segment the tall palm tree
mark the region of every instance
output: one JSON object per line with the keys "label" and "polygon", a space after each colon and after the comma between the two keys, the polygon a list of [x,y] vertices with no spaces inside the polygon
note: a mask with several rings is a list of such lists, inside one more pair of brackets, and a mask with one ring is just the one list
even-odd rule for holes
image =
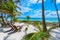
{"label": "tall palm tree", "polygon": [[56,4],[56,0],[52,0],[54,4],[56,11],[58,19],[59,26],[60,28],[60,17],[59,19],[58,9]]}
{"label": "tall palm tree", "polygon": [[42,0],[42,17],[43,27],[43,31],[46,32],[47,30],[45,20],[44,9],[44,0]]}
{"label": "tall palm tree", "polygon": [[[44,9],[44,0],[42,0],[42,18],[43,28],[43,32],[46,32],[47,30],[45,20]],[[40,0],[36,1],[39,2],[39,1]]]}

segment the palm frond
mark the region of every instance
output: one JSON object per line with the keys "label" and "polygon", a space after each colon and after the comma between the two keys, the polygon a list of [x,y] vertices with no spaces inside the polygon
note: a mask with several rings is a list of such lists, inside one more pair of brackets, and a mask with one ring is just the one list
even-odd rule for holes
{"label": "palm frond", "polygon": [[23,40],[42,40],[42,38],[46,38],[47,36],[47,34],[43,32],[37,32],[35,33],[31,33],[25,36],[24,36]]}
{"label": "palm frond", "polygon": [[31,33],[23,37],[23,40],[29,40],[32,36],[33,35],[35,34],[33,33]]}
{"label": "palm frond", "polygon": [[17,6],[16,6],[20,11],[21,9],[21,7]]}

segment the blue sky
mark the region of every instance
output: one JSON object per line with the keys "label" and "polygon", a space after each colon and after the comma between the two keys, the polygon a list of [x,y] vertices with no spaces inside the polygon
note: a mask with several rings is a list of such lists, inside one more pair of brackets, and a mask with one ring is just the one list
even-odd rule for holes
{"label": "blue sky", "polygon": [[[41,18],[42,17],[41,14],[42,16],[41,8],[42,10],[41,4],[42,0],[40,0],[37,4],[37,0],[21,0],[21,3],[16,4],[21,7],[21,12],[22,12],[21,16],[18,17],[24,17],[29,16],[35,18]],[[44,0],[45,12],[45,17],[48,18],[56,18],[57,17],[56,12],[54,5],[51,1],[52,0]],[[59,12],[58,10],[60,16],[60,0],[57,0],[56,2]],[[19,9],[19,11],[20,11],[20,10]]]}

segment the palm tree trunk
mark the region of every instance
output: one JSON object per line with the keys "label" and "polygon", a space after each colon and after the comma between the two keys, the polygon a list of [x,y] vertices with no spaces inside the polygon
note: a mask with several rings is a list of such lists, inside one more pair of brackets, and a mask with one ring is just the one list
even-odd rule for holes
{"label": "palm tree trunk", "polygon": [[1,14],[2,18],[1,16],[2,22],[3,26],[2,24],[3,27],[5,23],[4,19],[3,14],[2,12]]}
{"label": "palm tree trunk", "polygon": [[[3,16],[4,16],[2,12],[1,14],[1,18],[4,25],[5,24]],[[2,4],[4,0],[0,0],[0,1]],[[1,7],[1,9],[0,12],[2,9]],[[1,5],[0,4],[0,6],[1,6]]]}
{"label": "palm tree trunk", "polygon": [[[59,28],[60,27],[60,18],[59,18],[58,9],[57,9],[56,2],[55,2],[55,8],[56,8],[57,17],[58,17]],[[56,1],[56,0],[55,0]]]}
{"label": "palm tree trunk", "polygon": [[43,28],[43,32],[46,32],[47,30],[45,21],[44,10],[44,0],[42,0],[42,16]]}

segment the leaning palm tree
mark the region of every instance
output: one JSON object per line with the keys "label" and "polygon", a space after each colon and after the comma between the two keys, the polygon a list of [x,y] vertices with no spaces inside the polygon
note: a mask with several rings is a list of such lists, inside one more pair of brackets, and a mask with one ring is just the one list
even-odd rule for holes
{"label": "leaning palm tree", "polygon": [[[5,23],[7,26],[7,23],[5,21],[3,16],[5,16],[2,14],[8,14],[7,19],[8,17],[8,15],[11,19],[11,24],[12,22],[12,21],[16,21],[18,19],[15,18],[18,12],[16,9],[17,8],[19,8],[21,11],[21,8],[16,5],[15,2],[13,2],[6,0],[0,0],[0,12],[3,12],[1,14],[2,18],[1,16],[2,20],[2,23],[3,21],[2,26],[5,26]],[[3,1],[3,2],[2,3],[2,1]],[[17,0],[17,2],[18,2],[18,1]],[[20,13],[21,13],[21,12],[20,11]],[[18,13],[18,15],[19,15],[19,14]]]}
{"label": "leaning palm tree", "polygon": [[[13,21],[16,21],[16,18],[15,18],[18,13],[18,16],[21,12],[20,13],[16,11],[16,5],[14,3],[10,2],[6,2],[4,5],[4,3],[0,3],[0,4],[2,7],[2,12],[8,14],[11,18],[11,24],[7,24],[13,28],[11,29],[18,30],[17,27],[12,24]],[[10,30],[9,29],[9,31],[10,31]]]}
{"label": "leaning palm tree", "polygon": [[59,19],[58,9],[56,4],[56,0],[52,0],[54,4],[56,11],[58,19],[59,26],[60,28],[60,17]]}
{"label": "leaning palm tree", "polygon": [[[21,11],[20,14],[17,10],[16,12],[16,5],[14,3],[10,2],[6,2],[4,5],[4,3],[0,3],[0,4],[2,7],[1,13],[2,12],[8,14],[11,19],[11,25],[12,23],[12,22],[18,20],[15,18],[17,14],[20,15]],[[6,24],[5,20],[4,22],[4,26]],[[3,16],[3,18],[4,18],[4,17]]]}
{"label": "leaning palm tree", "polygon": [[[19,2],[19,0],[13,1],[15,0],[8,0],[10,1],[6,0],[0,0],[0,4],[2,3],[5,4],[7,2],[12,2],[15,6],[21,10],[21,8],[14,4],[17,3]],[[3,24],[4,22],[4,20],[3,13],[7,13],[8,11],[6,6],[8,5],[4,5],[6,9],[2,11],[2,9],[3,6],[1,4],[0,7],[0,12],[3,12],[1,14],[2,18],[1,16],[2,20]],[[10,5],[10,4],[9,3],[9,5]],[[13,7],[13,6],[12,5],[12,7]],[[17,10],[16,9],[16,11],[17,11]]]}
{"label": "leaning palm tree", "polygon": [[2,12],[5,12],[10,15],[11,19],[15,18],[15,16],[16,16],[18,12],[16,10],[16,5],[13,4],[15,3],[9,2],[4,3],[6,4],[2,4],[2,8],[3,8]]}

